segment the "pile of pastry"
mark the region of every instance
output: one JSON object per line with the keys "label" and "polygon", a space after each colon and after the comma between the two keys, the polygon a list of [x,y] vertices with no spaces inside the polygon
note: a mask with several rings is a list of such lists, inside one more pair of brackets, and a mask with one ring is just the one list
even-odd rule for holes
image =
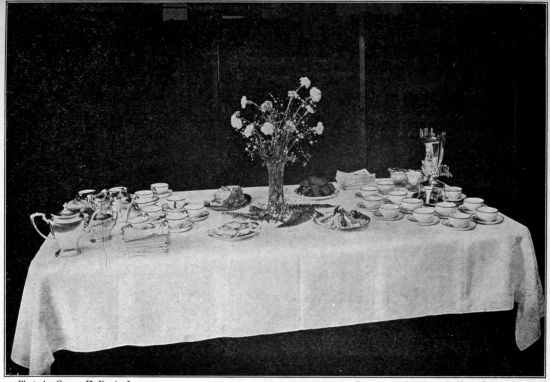
{"label": "pile of pastry", "polygon": [[324,178],[320,178],[315,176],[311,176],[305,180],[301,182],[299,187],[296,189],[296,193],[304,196],[311,197],[317,197],[328,196],[334,194],[336,190],[333,184]]}
{"label": "pile of pastry", "polygon": [[223,186],[214,193],[214,199],[209,201],[209,205],[213,207],[227,207],[238,206],[246,202],[244,194],[240,186]]}

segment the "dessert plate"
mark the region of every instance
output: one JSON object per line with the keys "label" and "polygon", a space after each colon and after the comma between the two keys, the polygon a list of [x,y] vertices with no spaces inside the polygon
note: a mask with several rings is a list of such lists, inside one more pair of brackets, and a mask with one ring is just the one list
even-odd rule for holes
{"label": "dessert plate", "polygon": [[[207,232],[210,237],[226,241],[239,241],[247,239],[255,236],[260,233],[261,228],[258,223],[254,222],[242,222],[232,221],[221,226],[215,229],[208,230]],[[239,234],[245,229],[247,233],[241,235]]]}
{"label": "dessert plate", "polygon": [[203,221],[209,217],[209,211],[204,210],[203,212],[196,216],[190,217],[187,219],[194,223],[195,222]]}
{"label": "dessert plate", "polygon": [[248,194],[244,194],[244,201],[237,205],[231,206],[219,205],[210,205],[211,201],[205,201],[204,203],[205,207],[215,211],[231,211],[239,209],[244,207],[250,203],[252,199],[252,197]]}
{"label": "dessert plate", "polygon": [[354,210],[349,212],[351,216],[359,222],[359,226],[348,227],[344,227],[334,228],[329,225],[324,223],[319,220],[326,216],[320,214],[316,214],[313,219],[314,223],[326,229],[344,231],[356,230],[367,226],[371,219],[366,215]]}
{"label": "dessert plate", "polygon": [[379,220],[386,221],[396,221],[402,219],[404,215],[403,213],[399,211],[397,216],[393,218],[386,218],[378,211],[377,211],[372,215]]}
{"label": "dessert plate", "polygon": [[420,222],[417,220],[411,215],[407,217],[408,220],[417,224],[421,226],[430,226],[435,225],[439,223],[441,219],[437,216],[434,215],[432,219],[430,221],[426,222]]}
{"label": "dessert plate", "polygon": [[472,220],[478,224],[487,225],[494,225],[499,224],[503,222],[504,218],[503,216],[499,214],[495,220],[491,221],[485,221],[481,219],[480,220],[476,213],[475,215],[472,216]]}
{"label": "dessert plate", "polygon": [[461,231],[467,231],[472,230],[476,227],[476,223],[474,221],[470,221],[468,225],[465,227],[456,227],[451,224],[449,220],[443,220],[442,223],[445,226],[450,228],[454,230]]}
{"label": "dessert plate", "polygon": [[173,233],[180,233],[188,231],[192,229],[194,225],[194,224],[191,220],[187,219],[175,227],[174,228],[170,227],[170,232]]}
{"label": "dessert plate", "polygon": [[334,193],[330,195],[314,197],[306,196],[301,194],[296,191],[297,189],[296,190],[295,188],[294,193],[304,199],[314,201],[325,200],[335,198],[338,194],[339,192],[337,188]]}

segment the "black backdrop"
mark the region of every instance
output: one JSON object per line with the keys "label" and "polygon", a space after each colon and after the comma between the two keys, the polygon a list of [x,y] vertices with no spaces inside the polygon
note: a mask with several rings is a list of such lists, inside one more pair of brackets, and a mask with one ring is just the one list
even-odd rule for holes
{"label": "black backdrop", "polygon": [[[453,184],[461,185],[468,195],[479,195],[532,230],[542,278],[545,267],[544,215],[545,183],[546,80],[545,75],[546,5],[540,4],[271,4],[268,18],[261,4],[189,4],[187,21],[164,21],[161,4],[12,4],[8,6],[6,172],[6,355],[10,352],[26,270],[41,241],[27,219],[33,211],[55,212],[80,189],[125,185],[131,190],[141,189],[156,181],[167,181],[177,190],[218,187],[223,184],[266,185],[266,171],[257,163],[250,162],[228,120],[243,94],[261,102],[269,91],[283,95],[305,74],[324,92],[320,110],[326,132],[308,167],[287,167],[285,182],[292,185],[311,172],[333,177],[336,170],[353,170],[364,167],[384,177],[392,166],[418,168],[424,150],[415,138],[419,128],[430,127],[449,134],[445,161],[451,168]],[[366,47],[366,121],[361,117],[358,36],[363,22]],[[362,128],[366,128],[366,145],[360,140]],[[243,15],[243,19],[226,19],[223,15]],[[10,362],[8,373],[16,370]]]}

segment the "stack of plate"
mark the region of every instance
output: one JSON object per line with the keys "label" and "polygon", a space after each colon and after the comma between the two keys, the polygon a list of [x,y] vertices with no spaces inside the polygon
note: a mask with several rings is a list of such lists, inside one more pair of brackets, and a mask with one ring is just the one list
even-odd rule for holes
{"label": "stack of plate", "polygon": [[359,189],[360,187],[374,183],[376,179],[376,175],[369,173],[366,169],[362,169],[351,173],[342,172],[337,170],[336,176],[336,180],[339,187],[344,190],[353,189]]}

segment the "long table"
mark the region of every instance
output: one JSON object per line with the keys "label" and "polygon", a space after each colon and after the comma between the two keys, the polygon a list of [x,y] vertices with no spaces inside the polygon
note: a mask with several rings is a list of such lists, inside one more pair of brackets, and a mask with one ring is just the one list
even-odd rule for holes
{"label": "long table", "polygon": [[[518,303],[515,335],[517,345],[522,351],[540,338],[540,319],[544,313],[544,300],[531,237],[527,228],[508,217],[499,225],[478,225],[473,231],[456,231],[442,225],[420,226],[406,219],[391,222],[378,220],[368,213],[372,220],[368,227],[355,231],[335,231],[324,229],[311,221],[294,227],[276,228],[274,224],[262,223],[261,234],[247,240],[236,242],[219,241],[208,236],[207,231],[233,219],[229,215],[211,211],[208,219],[196,223],[190,232],[172,234],[169,252],[136,256],[126,249],[119,227],[115,228],[112,239],[104,244],[86,241],[81,255],[72,257],[54,257],[57,246],[54,240],[46,240],[30,264],[22,298],[11,357],[14,362],[28,368],[31,375],[48,373],[56,351],[64,349],[79,352],[90,352],[127,345],[148,346],[226,337],[238,337],[332,327],[433,315],[511,310]],[[347,190],[324,202],[358,210],[355,191]],[[245,188],[253,203],[266,202],[266,187]],[[183,192],[191,202],[211,199],[214,190]],[[296,187],[288,186],[285,193],[290,202],[305,202],[292,192]]]}

